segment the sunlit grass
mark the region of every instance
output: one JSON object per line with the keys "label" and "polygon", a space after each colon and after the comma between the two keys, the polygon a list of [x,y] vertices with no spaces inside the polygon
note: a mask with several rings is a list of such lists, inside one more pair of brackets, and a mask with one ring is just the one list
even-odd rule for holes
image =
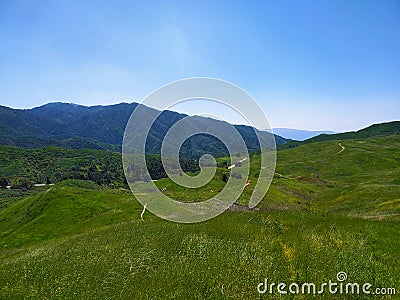
{"label": "sunlit grass", "polygon": [[320,282],[336,278],[337,271],[345,271],[351,279],[361,282],[369,282],[375,286],[398,286],[400,275],[398,266],[400,243],[398,239],[398,223],[391,221],[375,221],[333,216],[317,216],[311,213],[277,212],[227,212],[219,217],[204,223],[188,225],[171,223],[147,214],[142,222],[137,213],[129,220],[119,223],[87,230],[79,234],[65,236],[32,246],[24,247],[12,255],[4,255],[0,273],[1,293],[3,298],[28,297],[51,298],[55,297],[68,298],[131,298],[137,299],[160,298],[196,299],[213,298],[253,299],[258,297],[256,286],[265,276],[275,281]]}

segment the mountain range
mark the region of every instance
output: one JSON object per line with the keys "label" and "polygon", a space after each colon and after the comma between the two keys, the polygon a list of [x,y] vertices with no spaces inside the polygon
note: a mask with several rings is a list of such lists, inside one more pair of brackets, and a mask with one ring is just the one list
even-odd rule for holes
{"label": "mountain range", "polygon": [[[0,145],[15,146],[26,148],[37,148],[49,145],[77,149],[84,148],[117,151],[121,151],[124,131],[128,121],[132,113],[138,105],[137,103],[123,103],[106,106],[86,106],[57,102],[30,109],[14,109],[0,105]],[[146,152],[150,154],[156,154],[160,153],[161,144],[166,133],[178,121],[188,117],[197,122],[201,122],[211,128],[215,128],[228,123],[208,118],[196,116],[192,117],[175,112],[166,110],[162,112],[154,123],[150,131],[146,146]],[[209,135],[199,134],[186,141],[181,150],[181,156],[188,158],[197,158],[206,152],[216,156],[227,156],[227,150],[221,141]],[[234,125],[243,138],[249,151],[257,151],[260,147],[256,133],[266,140],[271,140],[271,133],[259,131],[249,126],[241,125]],[[288,140],[279,136],[275,136],[276,145],[285,144]],[[154,109],[145,107],[144,114],[154,113]]]}

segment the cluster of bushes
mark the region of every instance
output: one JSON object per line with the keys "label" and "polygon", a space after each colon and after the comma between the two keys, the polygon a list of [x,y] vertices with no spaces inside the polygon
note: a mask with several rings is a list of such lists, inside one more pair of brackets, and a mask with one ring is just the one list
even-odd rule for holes
{"label": "cluster of bushes", "polygon": [[15,177],[10,180],[6,178],[1,178],[0,181],[0,187],[2,188],[6,188],[9,186],[11,186],[11,188],[20,189],[29,189],[33,187],[34,185],[34,183],[32,181],[25,177]]}

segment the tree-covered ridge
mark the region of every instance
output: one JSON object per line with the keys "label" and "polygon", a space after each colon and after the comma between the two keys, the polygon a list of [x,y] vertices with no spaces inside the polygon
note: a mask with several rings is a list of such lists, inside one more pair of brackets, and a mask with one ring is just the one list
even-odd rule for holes
{"label": "tree-covered ridge", "polygon": [[[43,148],[35,149],[25,149],[14,147],[0,146],[0,177],[2,186],[8,185],[28,187],[33,184],[44,183],[53,183],[69,179],[74,179],[89,180],[103,185],[114,186],[126,186],[125,176],[123,172],[121,154],[113,152],[87,149],[68,149],[48,146]],[[166,176],[159,155],[147,155],[146,160],[152,179],[158,179]],[[182,158],[181,163],[182,167],[185,172],[197,172],[199,168],[197,161]]]}
{"label": "tree-covered ridge", "polygon": [[[16,109],[0,106],[0,144],[28,148],[39,148],[45,146],[53,146],[76,149],[84,148],[115,151],[121,151],[124,131],[131,114],[138,105],[137,103],[123,103],[106,106],[85,106],[63,103],[50,103],[37,108],[25,110]],[[149,133],[146,148],[146,154],[160,154],[161,144],[168,130],[178,121],[189,116],[171,111],[163,111],[155,121]],[[210,136],[199,134],[192,138],[192,142],[185,144],[182,150],[183,157],[197,159],[203,154],[209,153],[215,156],[224,156],[228,154],[221,146],[221,142]],[[252,151],[260,148],[254,128],[241,125],[234,125],[243,138],[249,150]],[[194,117],[198,120],[210,127],[218,128],[221,122],[210,118]],[[286,143],[286,139],[276,136],[274,141],[278,144]],[[260,135],[266,139],[270,138],[271,133],[256,131]],[[144,107],[143,113],[150,114],[155,112],[152,108]]]}

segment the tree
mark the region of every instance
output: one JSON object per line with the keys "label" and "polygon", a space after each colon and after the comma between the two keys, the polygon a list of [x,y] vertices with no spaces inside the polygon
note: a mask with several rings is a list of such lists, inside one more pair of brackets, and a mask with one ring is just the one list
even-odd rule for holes
{"label": "tree", "polygon": [[228,166],[228,162],[225,160],[221,162],[218,164],[218,167],[223,168],[227,168]]}
{"label": "tree", "polygon": [[5,188],[7,187],[9,183],[7,179],[5,178],[1,178],[0,181],[0,186],[1,188]]}
{"label": "tree", "polygon": [[33,187],[33,183],[28,179],[24,177],[18,177],[11,180],[11,184],[12,188],[29,189],[30,189]]}
{"label": "tree", "polygon": [[228,180],[228,177],[226,173],[223,173],[221,177],[221,180],[225,182],[229,181]]}

